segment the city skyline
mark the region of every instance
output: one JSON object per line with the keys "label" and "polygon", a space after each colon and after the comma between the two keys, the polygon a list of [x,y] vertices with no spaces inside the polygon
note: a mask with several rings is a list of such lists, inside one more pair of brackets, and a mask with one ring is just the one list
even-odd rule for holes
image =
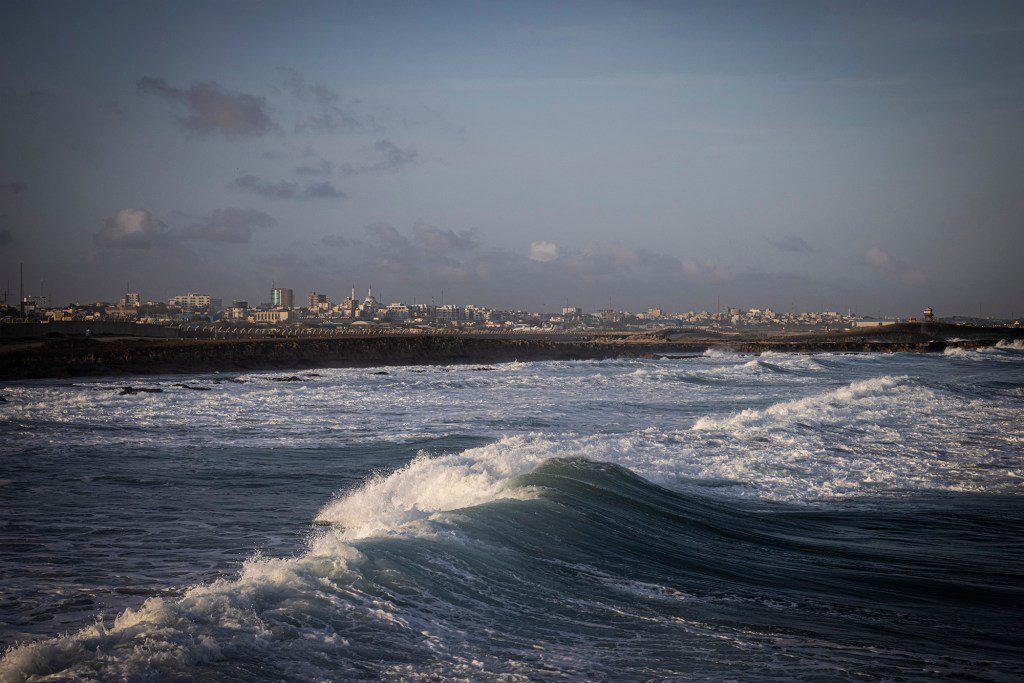
{"label": "city skyline", "polygon": [[120,5],[86,33],[74,30],[91,12],[77,3],[8,6],[0,51],[0,276],[16,281],[19,261],[61,301],[111,298],[128,280],[164,299],[186,289],[218,292],[225,298],[259,298],[267,280],[292,283],[295,291],[345,292],[351,282],[372,283],[390,297],[409,301],[422,293],[507,308],[556,309],[567,299],[585,308],[700,310],[720,299],[742,307],[831,308],[902,314],[928,304],[951,314],[1013,318],[1024,295],[1019,177],[1024,167],[1024,133],[1021,129],[1024,9],[1014,5],[909,3],[887,8],[811,3],[671,6],[656,3],[477,6],[447,3],[428,8],[310,3],[297,16],[276,4],[196,3]]}
{"label": "city skyline", "polygon": [[[585,317],[613,313],[667,320],[688,316],[780,316],[779,320],[792,316],[823,315],[841,320],[872,319],[900,320],[925,318],[931,320],[934,315],[932,306],[924,306],[916,311],[903,311],[894,314],[824,305],[799,310],[794,303],[789,308],[762,304],[738,306],[718,298],[714,305],[687,310],[666,308],[656,303],[632,309],[608,305],[589,308],[578,305],[567,298],[557,306],[532,309],[522,306],[498,307],[479,300],[445,301],[443,289],[438,297],[430,296],[408,299],[374,295],[372,285],[367,285],[365,298],[358,293],[356,285],[351,286],[347,296],[310,290],[306,296],[296,294],[293,288],[280,286],[274,281],[269,297],[247,298],[218,296],[214,293],[189,290],[170,296],[151,298],[132,288],[130,282],[118,298],[56,302],[48,295],[25,294],[21,299],[35,310],[41,307],[53,311],[70,308],[104,306],[116,317],[121,309],[160,306],[179,308],[186,312],[193,311],[216,313],[225,320],[245,317],[245,311],[300,310],[314,314],[313,318],[304,321],[286,318],[279,320],[267,318],[260,322],[279,323],[312,322],[316,317],[330,318],[346,307],[350,318],[375,317],[378,310],[383,314],[396,307],[407,310],[414,307],[421,312],[444,309],[539,315],[565,315]],[[366,301],[373,304],[370,316],[356,315]],[[18,299],[11,303],[11,292],[4,290],[4,304],[18,308]],[[974,318],[969,315],[947,311],[945,318]],[[1013,320],[1015,316],[1007,316],[1004,320]]]}

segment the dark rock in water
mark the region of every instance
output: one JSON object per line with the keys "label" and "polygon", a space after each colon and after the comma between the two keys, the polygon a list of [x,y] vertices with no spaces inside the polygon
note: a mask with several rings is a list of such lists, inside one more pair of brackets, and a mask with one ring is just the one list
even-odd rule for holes
{"label": "dark rock in water", "polygon": [[475,367],[471,369],[474,371],[492,371],[496,369],[492,367],[488,367],[482,366],[480,367]]}
{"label": "dark rock in water", "polygon": [[163,388],[134,387],[128,386],[121,388],[119,395],[135,395],[141,393],[163,393]]}
{"label": "dark rock in water", "polygon": [[207,391],[212,390],[208,387],[190,385],[182,383],[179,383],[174,385],[174,386],[186,389],[198,391]]}
{"label": "dark rock in water", "polygon": [[377,371],[370,374],[377,375],[390,375],[390,373],[386,371]]}
{"label": "dark rock in water", "polygon": [[297,382],[302,381],[302,378],[295,376],[285,376],[283,377],[275,377],[269,378],[273,381],[280,382]]}
{"label": "dark rock in water", "polygon": [[317,378],[322,377],[322,375],[317,373],[307,373],[305,376],[309,378]]}
{"label": "dark rock in water", "polygon": [[0,402],[7,402],[7,398],[1,395],[0,396]]}

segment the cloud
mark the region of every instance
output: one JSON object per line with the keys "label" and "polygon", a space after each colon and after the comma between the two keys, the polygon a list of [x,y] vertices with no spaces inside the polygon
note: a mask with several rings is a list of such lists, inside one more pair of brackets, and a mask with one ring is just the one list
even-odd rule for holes
{"label": "cloud", "polygon": [[295,127],[296,132],[332,133],[341,130],[361,130],[377,127],[373,117],[359,112],[359,100],[344,101],[339,93],[319,83],[310,83],[296,70],[282,67],[284,78],[281,84],[284,91],[300,103],[310,108],[304,112]]}
{"label": "cloud", "polygon": [[878,247],[873,245],[867,249],[861,258],[861,263],[883,273],[887,273],[900,279],[906,286],[919,286],[924,284],[928,278],[922,270],[910,267],[904,262]]}
{"label": "cloud", "polygon": [[329,182],[311,183],[302,188],[298,183],[287,181],[272,182],[263,180],[257,176],[250,174],[246,174],[236,179],[232,184],[234,188],[252,192],[261,196],[274,199],[306,199],[329,198],[345,198],[345,194],[336,188]]}
{"label": "cloud", "polygon": [[871,246],[864,254],[862,258],[865,264],[879,270],[893,270],[896,266],[896,262],[887,252],[876,246]]}
{"label": "cloud", "polygon": [[316,157],[316,161],[306,162],[295,168],[295,174],[302,176],[328,176],[337,171],[343,177],[367,174],[395,172],[401,168],[414,162],[420,154],[414,147],[400,147],[387,138],[374,143],[372,150],[366,161],[356,164],[349,163],[337,164],[319,157],[311,147],[304,148],[302,158]]}
{"label": "cloud", "polygon": [[13,195],[21,194],[23,192],[27,190],[28,186],[26,182],[15,180],[0,184],[0,196]]}
{"label": "cloud", "polygon": [[556,244],[549,242],[532,242],[530,246],[528,260],[545,263],[553,261],[557,259],[559,255],[559,249]]}
{"label": "cloud", "polygon": [[300,192],[298,183],[283,181],[276,183],[264,181],[255,175],[247,174],[236,179],[231,185],[237,189],[251,191],[261,196],[280,199],[295,199]]}
{"label": "cloud", "polygon": [[405,250],[411,250],[412,246],[409,240],[405,237],[395,228],[387,223],[379,222],[368,225],[364,229],[365,233],[370,237],[375,239],[378,246],[391,252]]}
{"label": "cloud", "polygon": [[777,249],[784,252],[793,253],[811,253],[815,251],[808,242],[799,236],[787,235],[776,238],[766,238],[769,243]]}
{"label": "cloud", "polygon": [[330,182],[325,181],[320,183],[310,185],[306,187],[303,193],[303,197],[308,199],[315,198],[345,198],[347,195],[334,187]]}
{"label": "cloud", "polygon": [[14,241],[10,230],[6,229],[0,229],[0,246],[8,245]]}
{"label": "cloud", "polygon": [[300,175],[330,175],[334,170],[334,164],[321,158],[318,163],[314,165],[310,164],[305,164],[296,168],[295,172]]}
{"label": "cloud", "polygon": [[324,245],[338,248],[347,247],[350,245],[349,240],[339,235],[328,234],[324,236],[321,241]]}
{"label": "cloud", "polygon": [[153,216],[150,212],[141,209],[127,208],[119,211],[107,220],[104,227],[94,235],[94,241],[98,246],[108,248],[122,248],[145,249],[170,243],[174,238],[174,233],[167,225]]}
{"label": "cloud", "polygon": [[160,95],[183,106],[188,114],[178,121],[185,129],[202,137],[218,132],[228,139],[252,138],[262,136],[277,128],[271,116],[269,108],[263,97],[226,90],[214,81],[201,82],[184,89],[172,86],[163,79],[155,77],[144,77],[137,82],[137,89],[140,93]]}
{"label": "cloud", "polygon": [[418,154],[417,149],[410,147],[402,149],[396,145],[389,139],[382,139],[375,143],[374,150],[383,157],[380,165],[386,170],[394,169],[406,164],[412,163],[417,158]]}
{"label": "cloud", "polygon": [[267,213],[251,209],[232,208],[216,209],[207,218],[182,228],[181,235],[182,239],[237,244],[251,243],[255,231],[276,225],[277,221]]}
{"label": "cloud", "polygon": [[273,253],[261,256],[255,259],[254,263],[261,266],[278,269],[306,270],[310,264],[307,259],[297,254],[289,252],[284,253]]}
{"label": "cloud", "polygon": [[439,253],[448,253],[456,251],[472,251],[479,246],[475,230],[457,232],[450,229],[441,229],[419,221],[413,229],[416,240],[421,247],[428,251]]}
{"label": "cloud", "polygon": [[728,269],[723,266],[708,259],[698,259],[686,258],[681,260],[681,267],[684,273],[691,278],[716,282],[723,282],[731,279],[731,274]]}
{"label": "cloud", "polygon": [[382,172],[393,172],[406,165],[413,163],[418,156],[418,151],[412,147],[400,148],[388,139],[381,139],[374,144],[373,158],[366,163],[355,165],[345,163],[338,167],[339,172],[344,176],[348,176]]}

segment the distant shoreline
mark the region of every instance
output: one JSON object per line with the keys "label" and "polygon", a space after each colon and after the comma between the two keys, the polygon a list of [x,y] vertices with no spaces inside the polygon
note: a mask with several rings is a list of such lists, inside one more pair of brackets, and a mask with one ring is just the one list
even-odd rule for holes
{"label": "distant shoreline", "polygon": [[567,341],[561,336],[514,337],[459,335],[382,335],[369,337],[279,338],[220,340],[67,338],[42,341],[10,341],[0,346],[0,381],[54,378],[194,374],[225,372],[309,370],[317,368],[476,363],[652,357],[666,354],[701,353],[710,348],[750,353],[781,352],[941,352],[949,346],[981,347],[1003,340],[1024,339],[1024,329],[909,323],[880,329],[831,332],[717,335],[709,336],[683,330],[667,330],[649,333],[594,335],[591,339]]}

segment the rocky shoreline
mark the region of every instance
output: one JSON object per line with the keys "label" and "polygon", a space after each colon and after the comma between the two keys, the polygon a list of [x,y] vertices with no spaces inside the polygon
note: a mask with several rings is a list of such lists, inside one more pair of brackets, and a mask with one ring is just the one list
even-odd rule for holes
{"label": "rocky shoreline", "polygon": [[12,380],[92,376],[117,376],[310,369],[334,367],[478,363],[521,361],[603,359],[617,357],[654,357],[666,354],[700,353],[711,347],[750,353],[769,351],[790,352],[941,352],[951,344],[970,347],[993,344],[1002,339],[1024,339],[1024,330],[1013,328],[968,328],[935,323],[930,325],[906,324],[883,330],[800,334],[702,336],[688,332],[667,330],[648,334],[626,335],[597,335],[592,338],[568,341],[563,338],[454,335],[384,335],[368,337],[246,339],[242,340],[181,340],[66,338],[0,348],[0,380]]}

